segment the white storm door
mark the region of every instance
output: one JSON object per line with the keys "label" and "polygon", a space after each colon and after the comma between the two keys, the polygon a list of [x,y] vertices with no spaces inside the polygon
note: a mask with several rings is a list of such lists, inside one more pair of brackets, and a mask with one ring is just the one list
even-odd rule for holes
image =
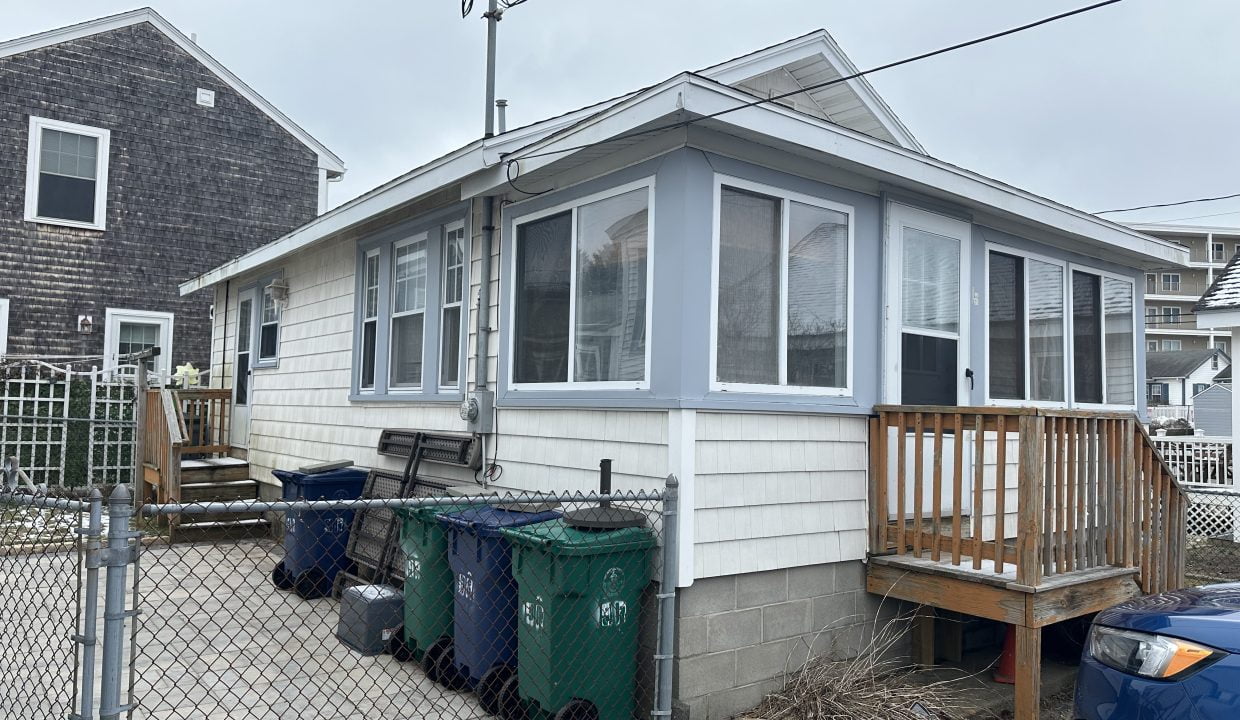
{"label": "white storm door", "polygon": [[971,293],[969,267],[970,223],[893,202],[887,208],[885,268],[884,401],[893,405],[969,405],[972,380],[969,365],[969,317]]}
{"label": "white storm door", "polygon": [[231,422],[230,441],[232,446],[245,448],[249,445],[252,367],[254,355],[254,312],[256,300],[256,290],[252,288],[239,293],[238,312],[234,341],[236,350],[233,367],[233,406]]}

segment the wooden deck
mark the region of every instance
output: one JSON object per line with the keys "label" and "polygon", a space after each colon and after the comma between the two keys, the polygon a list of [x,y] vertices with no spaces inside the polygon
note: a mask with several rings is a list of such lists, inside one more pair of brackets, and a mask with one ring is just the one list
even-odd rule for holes
{"label": "wooden deck", "polygon": [[[918,604],[1008,623],[1016,629],[1017,720],[1037,720],[1042,627],[1093,613],[1132,597],[1179,587],[1183,583],[1184,492],[1136,418],[1130,414],[1014,408],[898,407],[879,407],[871,422],[870,545],[867,585],[870,592]],[[933,641],[933,610],[919,614],[923,621],[913,635]],[[922,645],[920,661],[933,662],[933,649]]]}

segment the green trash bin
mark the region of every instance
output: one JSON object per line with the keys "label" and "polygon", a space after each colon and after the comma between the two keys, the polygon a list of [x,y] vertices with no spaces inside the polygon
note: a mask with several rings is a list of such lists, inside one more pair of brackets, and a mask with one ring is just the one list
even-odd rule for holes
{"label": "green trash bin", "polygon": [[642,526],[596,531],[573,528],[562,519],[502,531],[512,544],[514,573],[518,586],[517,677],[500,693],[501,714],[512,717],[596,718],[600,720],[631,720],[634,716],[641,596],[651,577],[651,560],[656,541],[652,531]]}
{"label": "green trash bin", "polygon": [[418,661],[433,681],[441,681],[443,649],[451,646],[453,622],[453,604],[454,576],[449,566],[447,532],[437,518],[444,514],[459,512],[475,507],[472,503],[394,508],[400,523],[400,543],[405,555],[404,608],[403,632],[393,639],[392,654],[400,660],[412,659]]}

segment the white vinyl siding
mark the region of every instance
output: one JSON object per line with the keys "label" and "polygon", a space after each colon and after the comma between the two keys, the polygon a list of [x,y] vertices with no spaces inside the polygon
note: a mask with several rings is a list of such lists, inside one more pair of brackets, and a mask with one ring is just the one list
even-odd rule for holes
{"label": "white vinyl siding", "polygon": [[9,332],[9,315],[10,301],[5,298],[0,298],[0,357],[7,353]]}

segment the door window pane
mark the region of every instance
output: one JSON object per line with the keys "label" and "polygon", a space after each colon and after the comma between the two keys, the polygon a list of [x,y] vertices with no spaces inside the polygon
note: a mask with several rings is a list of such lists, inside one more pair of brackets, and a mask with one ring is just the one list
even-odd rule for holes
{"label": "door window pane", "polygon": [[640,189],[584,206],[578,209],[575,332],[575,382],[610,381],[641,381],[645,376],[646,311],[648,220],[647,202],[648,189]]}
{"label": "door window pane", "polygon": [[40,217],[86,222],[94,222],[98,156],[98,138],[44,128],[40,142],[38,203],[37,212]]}
{"label": "door window pane", "polygon": [[514,383],[566,382],[568,378],[569,320],[571,290],[572,238],[572,212],[566,212],[518,226],[515,293],[516,299],[514,337]]}
{"label": "door window pane", "polygon": [[957,340],[905,333],[902,338],[901,379],[901,403],[911,405],[937,405],[948,406],[957,404]]}
{"label": "door window pane", "polygon": [[989,259],[988,311],[989,335],[989,397],[996,399],[1024,399],[1025,386],[1023,357],[1025,341],[1023,264],[1020,258],[1000,253],[991,253]]}
{"label": "door window pane", "polygon": [[957,240],[906,226],[903,230],[903,291],[902,314],[904,327],[952,333],[959,333],[960,295],[960,248]]}
{"label": "door window pane", "polygon": [[[160,325],[156,324],[125,322],[120,322],[118,329],[118,339],[117,352],[118,356],[125,356],[135,354],[160,345]],[[149,358],[144,361],[148,371],[154,371],[156,367],[155,358]]]}
{"label": "door window pane", "polygon": [[1026,262],[1028,282],[1030,399],[1034,400],[1063,402],[1065,398],[1064,373],[1065,350],[1064,311],[1064,271],[1062,267],[1029,258]]}
{"label": "door window pane", "polygon": [[1130,282],[1108,277],[1103,279],[1103,298],[1105,318],[1106,387],[1107,403],[1131,406],[1135,401],[1135,372],[1133,324],[1133,288]]}
{"label": "door window pane", "polygon": [[845,387],[847,383],[847,329],[849,305],[848,269],[848,216],[844,213],[795,202],[790,202],[788,257],[787,384],[796,386]]}
{"label": "door window pane", "polygon": [[1072,272],[1072,295],[1074,378],[1074,400],[1081,403],[1099,403],[1103,401],[1102,388],[1101,298],[1098,276],[1079,272]]}
{"label": "door window pane", "polygon": [[250,369],[250,354],[252,331],[252,315],[254,302],[250,297],[240,301],[238,312],[236,338],[237,348],[235,378],[235,403],[239,405],[248,405],[248,392]]}
{"label": "door window pane", "polygon": [[717,350],[717,380],[724,382],[771,384],[779,384],[779,349],[781,200],[724,187],[721,192]]}

